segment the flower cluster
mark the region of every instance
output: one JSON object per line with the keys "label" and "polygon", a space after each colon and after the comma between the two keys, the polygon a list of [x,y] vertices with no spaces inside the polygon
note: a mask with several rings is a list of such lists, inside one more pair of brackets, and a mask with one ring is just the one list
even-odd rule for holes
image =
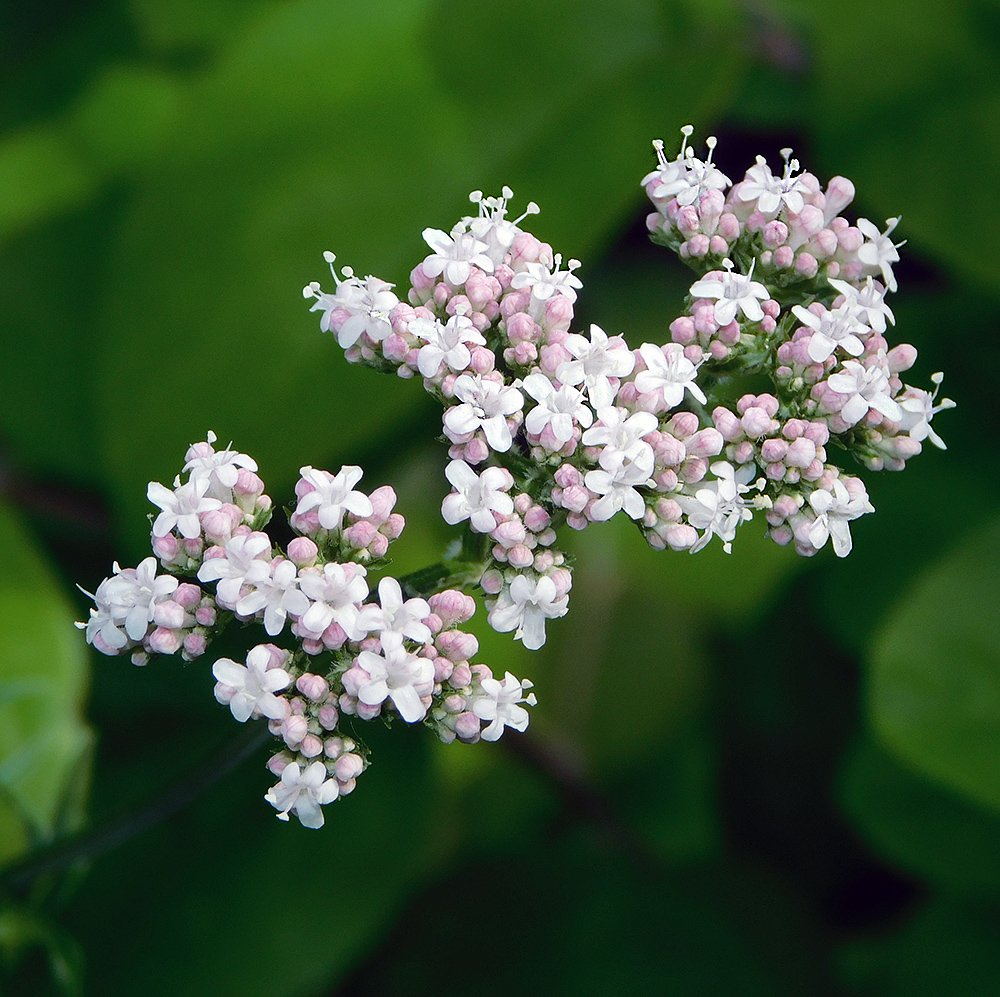
{"label": "flower cluster", "polygon": [[[862,480],[830,461],[831,443],[871,470],[902,468],[926,440],[945,446],[930,426],[932,415],[955,404],[932,393],[904,384],[900,376],[917,358],[912,345],[889,346],[884,335],[894,318],[885,293],[896,290],[894,218],[882,233],[866,218],[851,223],[840,213],[853,200],[854,185],[839,176],[823,187],[784,149],[782,175],[774,175],[762,156],[735,185],[713,163],[714,137],[701,161],[687,143],[694,129],[685,126],[680,153],[670,161],[655,141],[658,166],[641,181],[655,208],[646,221],[653,241],[673,249],[699,273],[665,344],[644,343],[635,348],[593,324],[587,333],[571,332],[579,268],[519,226],[535,205],[514,221],[507,219],[510,188],[495,199],[472,193],[479,214],[463,218],[448,232],[429,228],[422,233],[431,253],[412,271],[405,301],[383,280],[333,270],[333,294],[310,282],[303,292],[351,360],[407,378],[418,376],[443,406],[443,433],[450,445],[443,516],[483,542],[468,545],[493,626],[536,648],[545,642],[545,621],[567,613],[571,574],[556,541],[561,525],[580,530],[622,512],[636,522],[653,548],[697,552],[717,535],[728,553],[739,526],[762,513],[771,539],[809,557],[830,542],[838,557],[851,551],[850,521],[873,509]],[[761,378],[770,378],[771,391],[760,392]]]}
{"label": "flower cluster", "polygon": [[382,566],[388,545],[403,532],[404,518],[393,510],[397,496],[387,485],[368,495],[358,490],[362,469],[348,465],[336,474],[303,466],[290,522],[297,535],[282,552],[264,531],[272,509],[252,458],[229,449],[216,451],[214,433],[189,449],[184,469],[188,480],[175,479],[173,490],[151,482],[147,496],[161,511],[152,522],[152,552],[136,569],[120,569],[98,586],[86,631],[87,640],[107,655],[130,653],[135,664],[147,664],[151,655],[179,653],[188,661],[203,655],[210,641],[232,623],[262,627],[267,640],[252,647],[242,662],[222,657],[213,664],[216,697],[240,723],[263,717],[282,745],[267,766],[280,780],[265,796],[285,820],[292,811],[308,828],[323,825],[322,806],[351,792],[368,763],[366,748],[341,730],[342,716],[424,722],[445,742],[496,740],[507,726],[523,732],[529,722],[525,705],[535,704],[530,684],[507,673],[500,682],[486,665],[474,663],[479,641],[458,627],[474,615],[476,601],[455,589],[407,598],[399,580],[384,574],[372,599],[367,571]]}

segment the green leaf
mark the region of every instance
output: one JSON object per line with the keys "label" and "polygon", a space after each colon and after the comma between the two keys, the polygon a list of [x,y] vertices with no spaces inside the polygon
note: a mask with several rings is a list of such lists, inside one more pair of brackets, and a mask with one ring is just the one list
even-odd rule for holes
{"label": "green leaf", "polygon": [[81,821],[80,780],[85,780],[91,734],[81,715],[88,677],[86,649],[82,634],[73,626],[73,612],[14,513],[0,504],[0,552],[5,567],[0,577],[0,752],[0,863],[14,860],[36,842],[46,841]]}
{"label": "green leaf", "polygon": [[917,774],[869,738],[861,736],[849,751],[841,774],[839,795],[845,810],[871,847],[903,870],[952,891],[974,896],[1000,895],[1000,855],[996,844],[1000,839],[1000,818]]}
{"label": "green leaf", "polygon": [[991,808],[1000,810],[1000,617],[998,601],[1000,586],[997,553],[1000,548],[1000,518],[986,522],[918,578],[903,600],[887,616],[871,642],[867,701],[872,723],[882,739],[898,755],[921,772]]}

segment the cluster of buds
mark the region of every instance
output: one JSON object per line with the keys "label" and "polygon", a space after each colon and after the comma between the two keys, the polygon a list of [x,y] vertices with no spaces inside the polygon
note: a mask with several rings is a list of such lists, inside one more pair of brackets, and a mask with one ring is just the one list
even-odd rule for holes
{"label": "cluster of buds", "polygon": [[531,684],[507,673],[501,683],[484,664],[472,663],[479,650],[476,637],[458,628],[476,612],[475,600],[455,589],[406,598],[399,580],[385,574],[377,585],[377,599],[370,599],[368,572],[384,566],[387,547],[404,530],[404,518],[393,510],[397,496],[387,485],[368,495],[355,489],[363,475],[360,467],[346,466],[336,474],[303,466],[290,522],[297,535],[282,552],[264,531],[272,509],[252,458],[229,449],[216,452],[214,433],[187,452],[187,481],[176,478],[173,490],[151,482],[147,495],[162,511],[152,521],[152,555],[134,569],[119,569],[97,587],[89,621],[80,624],[90,643],[107,655],[131,654],[134,664],[146,664],[152,655],[180,653],[187,661],[203,655],[212,639],[232,624],[261,627],[267,639],[251,648],[241,663],[224,657],[214,662],[215,696],[239,722],[263,718],[283,745],[267,765],[280,780],[265,796],[285,820],[292,811],[309,828],[324,824],[322,806],[350,793],[369,762],[366,748],[340,729],[342,716],[426,724],[445,742],[496,740],[507,726],[522,731],[527,727]]}
{"label": "cluster of buds", "polygon": [[[475,556],[464,577],[479,577],[492,625],[537,648],[545,641],[545,621],[567,613],[571,576],[556,541],[561,525],[580,530],[621,512],[635,520],[652,547],[697,552],[717,535],[728,553],[740,525],[763,513],[770,538],[809,557],[828,543],[839,557],[851,551],[850,521],[873,509],[862,480],[830,462],[831,442],[870,470],[898,470],[929,441],[944,448],[929,422],[935,413],[955,404],[930,392],[904,384],[900,375],[917,360],[912,345],[889,346],[884,336],[894,317],[884,297],[897,286],[891,265],[899,259],[892,218],[882,233],[865,218],[852,223],[840,214],[855,196],[851,182],[838,176],[823,186],[783,149],[784,170],[775,177],[762,156],[735,185],[712,163],[713,137],[702,161],[687,143],[694,129],[685,125],[680,153],[670,161],[655,141],[658,167],[641,181],[655,208],[646,221],[653,241],[673,249],[700,274],[688,293],[685,312],[670,324],[670,342],[633,347],[593,324],[587,335],[571,332],[579,268],[519,226],[539,209],[533,202],[518,220],[508,220],[509,187],[497,199],[471,194],[479,215],[462,218],[450,231],[424,230],[430,253],[412,272],[406,301],[385,280],[332,270],[337,289],[328,294],[314,281],[303,292],[352,361],[423,380],[426,389],[443,403],[443,433],[450,444],[444,519],[488,540],[467,546]],[[755,387],[769,377],[773,390],[738,393],[740,383]]]}

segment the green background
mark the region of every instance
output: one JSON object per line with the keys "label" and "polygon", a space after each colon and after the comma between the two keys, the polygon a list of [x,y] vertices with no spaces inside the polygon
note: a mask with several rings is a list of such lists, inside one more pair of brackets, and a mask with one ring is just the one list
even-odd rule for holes
{"label": "green background", "polygon": [[[899,0],[752,4],[726,0],[640,0],[626,6],[565,0],[508,9],[448,0],[367,4],[335,0],[83,0],[0,6],[0,929],[1,984],[12,993],[287,995],[477,992],[877,995],[986,994],[1000,990],[1000,665],[996,413],[1000,127],[1000,9],[990,0],[957,0],[920,9]],[[651,551],[626,521],[571,538],[577,565],[570,611],[537,654],[475,622],[486,663],[534,679],[539,699],[528,733],[492,745],[442,747],[423,729],[370,730],[375,763],[317,833],[277,822],[266,803],[265,748],[247,743],[215,700],[207,662],[155,661],[145,669],[90,653],[72,625],[113,560],[134,565],[148,553],[146,482],[172,480],[187,446],[211,429],[254,457],[277,505],[288,503],[299,466],[364,465],[368,489],[391,482],[409,526],[392,551],[399,574],[433,561],[452,534],[439,518],[445,460],[436,407],[419,385],[349,366],[299,296],[306,281],[328,278],[321,254],[405,286],[426,226],[447,229],[468,209],[467,192],[513,187],[515,209],[534,199],[543,209],[530,230],[582,265],[576,329],[592,321],[636,344],[664,341],[691,276],[644,237],[643,177],[657,136],[674,150],[683,123],[720,136],[716,160],[731,177],[786,145],[822,180],[845,174],[858,188],[850,217],[903,217],[893,340],[913,343],[921,354],[910,380],[925,387],[938,369],[958,407],[934,423],[950,449],[927,448],[902,475],[865,475],[877,513],[853,524],[854,553],[804,561],[745,525],[728,558],[715,543],[696,557]]]}

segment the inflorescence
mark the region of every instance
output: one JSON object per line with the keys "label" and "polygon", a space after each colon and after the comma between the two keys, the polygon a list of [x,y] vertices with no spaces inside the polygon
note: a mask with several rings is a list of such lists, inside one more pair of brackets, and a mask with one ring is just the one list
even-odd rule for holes
{"label": "inflorescence", "polygon": [[852,224],[840,213],[853,200],[854,186],[841,176],[822,186],[783,149],[784,170],[776,177],[761,156],[735,186],[712,162],[713,138],[705,161],[694,157],[687,125],[679,156],[669,161],[656,141],[657,168],[641,181],[655,209],[646,220],[653,241],[672,249],[699,274],[665,345],[645,343],[635,349],[593,324],[587,336],[570,332],[579,281],[576,259],[567,262],[520,226],[538,207],[532,202],[517,220],[508,220],[509,187],[497,199],[472,192],[479,216],[462,218],[450,231],[424,230],[430,253],[413,271],[406,302],[383,280],[332,267],[333,293],[312,282],[302,292],[350,360],[407,378],[418,376],[444,407],[443,432],[450,449],[443,519],[466,530],[445,561],[403,580],[383,575],[371,600],[367,572],[385,567],[387,547],[404,529],[391,487],[358,492],[362,469],[348,465],[336,473],[302,467],[291,526],[297,535],[282,552],[263,531],[273,508],[250,456],[216,448],[214,434],[191,447],[173,489],[151,482],[147,496],[161,511],[152,524],[153,557],[100,583],[86,639],[107,655],[128,653],[140,665],[157,653],[201,657],[211,639],[233,622],[262,626],[269,641],[253,646],[242,664],[222,657],[213,667],[216,697],[240,722],[263,717],[284,746],[267,765],[281,779],[265,796],[285,820],[292,811],[308,827],[323,824],[322,806],[351,791],[368,762],[365,746],[340,729],[342,716],[423,721],[444,741],[496,740],[505,728],[526,729],[531,683],[471,662],[479,650],[475,636],[458,629],[477,609],[468,588],[483,595],[490,625],[536,650],[544,644],[546,621],[567,614],[572,576],[557,540],[562,525],[578,531],[624,511],[655,549],[701,551],[716,535],[728,553],[739,526],[761,512],[771,539],[809,557],[830,542],[838,557],[851,552],[850,521],[873,510],[863,482],[830,460],[834,447],[870,470],[901,470],[927,439],[944,448],[930,421],[954,402],[936,399],[943,375],[933,374],[933,392],[905,385],[899,376],[916,362],[916,349],[886,341],[899,243],[864,218]]}

